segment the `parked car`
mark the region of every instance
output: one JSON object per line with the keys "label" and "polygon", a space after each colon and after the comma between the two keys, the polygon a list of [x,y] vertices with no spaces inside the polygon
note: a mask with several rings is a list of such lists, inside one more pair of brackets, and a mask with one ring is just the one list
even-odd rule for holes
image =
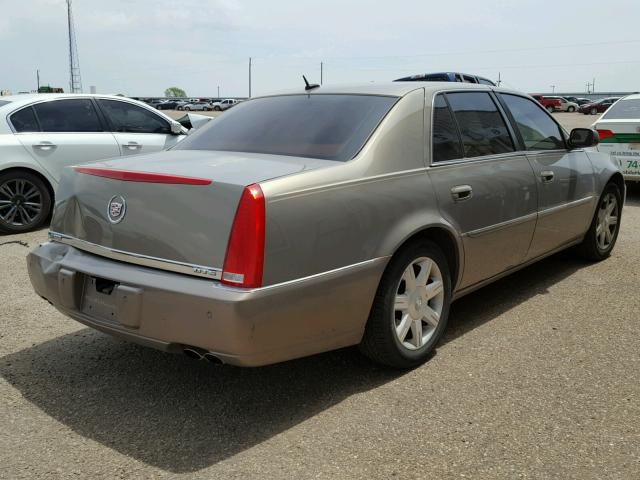
{"label": "parked car", "polygon": [[562,110],[562,105],[559,99],[555,98],[544,97],[544,96],[537,94],[532,94],[531,97],[535,99],[539,103],[549,112],[551,113]]}
{"label": "parked car", "polygon": [[187,102],[180,100],[166,100],[155,107],[159,110],[176,110],[178,106],[182,106],[187,104],[189,102]]}
{"label": "parked car", "polygon": [[221,101],[212,103],[211,108],[215,111],[223,111],[228,109],[232,107],[238,103],[238,101],[234,99],[226,99]]}
{"label": "parked car", "polygon": [[451,301],[556,251],[575,246],[584,257],[597,261],[609,257],[617,238],[625,192],[623,177],[608,155],[584,148],[597,144],[597,135],[591,129],[575,128],[570,135],[533,99],[517,92],[472,84],[395,83],[335,88],[323,87],[248,100],[192,134],[169,151],[65,169],[51,226],[50,240],[28,254],[28,267],[34,290],[65,314],[96,329],[152,347],[214,361],[246,366],[263,365],[356,344],[373,360],[393,367],[409,368],[426,360],[445,330]]}
{"label": "parked car", "polygon": [[640,182],[640,94],[634,94],[622,98],[611,106],[596,122],[593,126],[598,131],[601,142],[597,147],[600,152],[610,154],[613,159],[619,166],[626,181]]}
{"label": "parked car", "polygon": [[495,82],[480,76],[455,72],[440,72],[438,73],[431,73],[419,74],[394,80],[395,82],[408,81],[437,81],[470,83],[474,83],[495,86]]}
{"label": "parked car", "polygon": [[575,102],[576,103],[580,106],[581,106],[588,103],[592,103],[593,101],[593,100],[585,98],[578,97]]}
{"label": "parked car", "polygon": [[619,97],[610,97],[588,103],[584,104],[580,106],[578,111],[585,114],[589,114],[593,115],[604,112],[613,104],[621,98]]}
{"label": "parked car", "polygon": [[208,111],[212,110],[212,105],[207,101],[203,101],[201,100],[196,102],[188,103],[182,106],[182,110],[189,111]]}
{"label": "parked car", "polygon": [[65,166],[113,157],[158,151],[175,145],[187,131],[178,123],[142,102],[117,96],[65,94],[38,94],[1,97],[0,110],[0,231],[14,233],[35,229],[43,225],[49,217],[62,170]]}
{"label": "parked car", "polygon": [[556,99],[560,101],[560,111],[569,112],[575,112],[580,107],[577,103],[570,101],[563,97],[557,96],[546,96],[543,98],[550,99]]}

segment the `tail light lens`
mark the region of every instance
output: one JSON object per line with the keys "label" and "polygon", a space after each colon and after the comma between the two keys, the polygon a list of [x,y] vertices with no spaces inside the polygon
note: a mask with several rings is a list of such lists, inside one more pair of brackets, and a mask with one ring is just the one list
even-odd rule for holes
{"label": "tail light lens", "polygon": [[597,129],[598,134],[601,141],[602,140],[608,138],[612,138],[614,137],[614,133],[610,130],[601,129]]}
{"label": "tail light lens", "polygon": [[258,183],[245,187],[238,205],[232,227],[225,257],[221,282],[228,285],[246,288],[256,288],[262,285],[264,257],[265,227],[265,203],[263,193]]}

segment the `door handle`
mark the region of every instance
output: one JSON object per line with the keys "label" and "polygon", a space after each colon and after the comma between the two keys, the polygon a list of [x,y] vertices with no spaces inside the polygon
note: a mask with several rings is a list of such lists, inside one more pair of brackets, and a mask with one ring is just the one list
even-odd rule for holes
{"label": "door handle", "polygon": [[542,180],[543,183],[549,183],[553,181],[554,179],[554,172],[549,170],[550,171],[541,171],[540,176]]}
{"label": "door handle", "polygon": [[142,148],[142,145],[136,142],[128,142],[128,143],[121,145],[124,147],[129,150],[137,150]]}
{"label": "door handle", "polygon": [[56,145],[50,142],[43,141],[38,144],[34,144],[32,147],[35,149],[43,151],[48,151],[52,150],[56,148]]}
{"label": "door handle", "polygon": [[451,194],[454,201],[458,202],[467,200],[472,197],[472,187],[469,185],[459,185],[451,188]]}

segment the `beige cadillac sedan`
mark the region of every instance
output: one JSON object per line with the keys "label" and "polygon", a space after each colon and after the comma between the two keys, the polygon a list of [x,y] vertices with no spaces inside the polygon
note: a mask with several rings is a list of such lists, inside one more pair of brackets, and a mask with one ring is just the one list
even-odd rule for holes
{"label": "beige cadillac sedan", "polygon": [[251,99],[238,105],[168,151],[71,167],[64,171],[57,194],[49,241],[28,255],[29,274],[36,292],[65,314],[98,330],[155,348],[241,366],[263,365],[356,344],[376,362],[402,368],[416,366],[429,357],[445,330],[451,301],[568,246],[594,262],[609,257],[618,236],[625,190],[622,174],[608,156],[588,148],[598,143],[598,135],[590,129],[574,129],[569,135],[536,101],[521,93],[483,85],[424,82],[396,82],[352,87],[322,87]]}

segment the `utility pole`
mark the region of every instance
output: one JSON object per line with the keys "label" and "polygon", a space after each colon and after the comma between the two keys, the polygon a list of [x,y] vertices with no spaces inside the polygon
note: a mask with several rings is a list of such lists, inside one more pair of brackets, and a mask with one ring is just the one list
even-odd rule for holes
{"label": "utility pole", "polygon": [[220,97],[220,86],[217,86],[217,98],[219,101]]}
{"label": "utility pole", "polygon": [[320,62],[320,77],[321,75],[320,81],[320,85],[324,84],[323,83],[323,62]]}
{"label": "utility pole", "polygon": [[39,68],[37,71],[37,92],[39,92],[40,87],[40,83]]}
{"label": "utility pole", "polygon": [[552,88],[552,93],[555,93],[555,87],[557,86],[553,85],[550,85],[551,90]]}
{"label": "utility pole", "polygon": [[501,84],[501,73],[499,72],[497,83],[498,88]]}
{"label": "utility pole", "polygon": [[251,93],[252,85],[252,76],[251,78],[252,72],[252,59],[250,56],[249,61],[249,91],[248,98],[251,98],[252,91]]}
{"label": "utility pole", "polygon": [[591,85],[592,87],[592,93],[595,93],[595,78],[594,77]]}

